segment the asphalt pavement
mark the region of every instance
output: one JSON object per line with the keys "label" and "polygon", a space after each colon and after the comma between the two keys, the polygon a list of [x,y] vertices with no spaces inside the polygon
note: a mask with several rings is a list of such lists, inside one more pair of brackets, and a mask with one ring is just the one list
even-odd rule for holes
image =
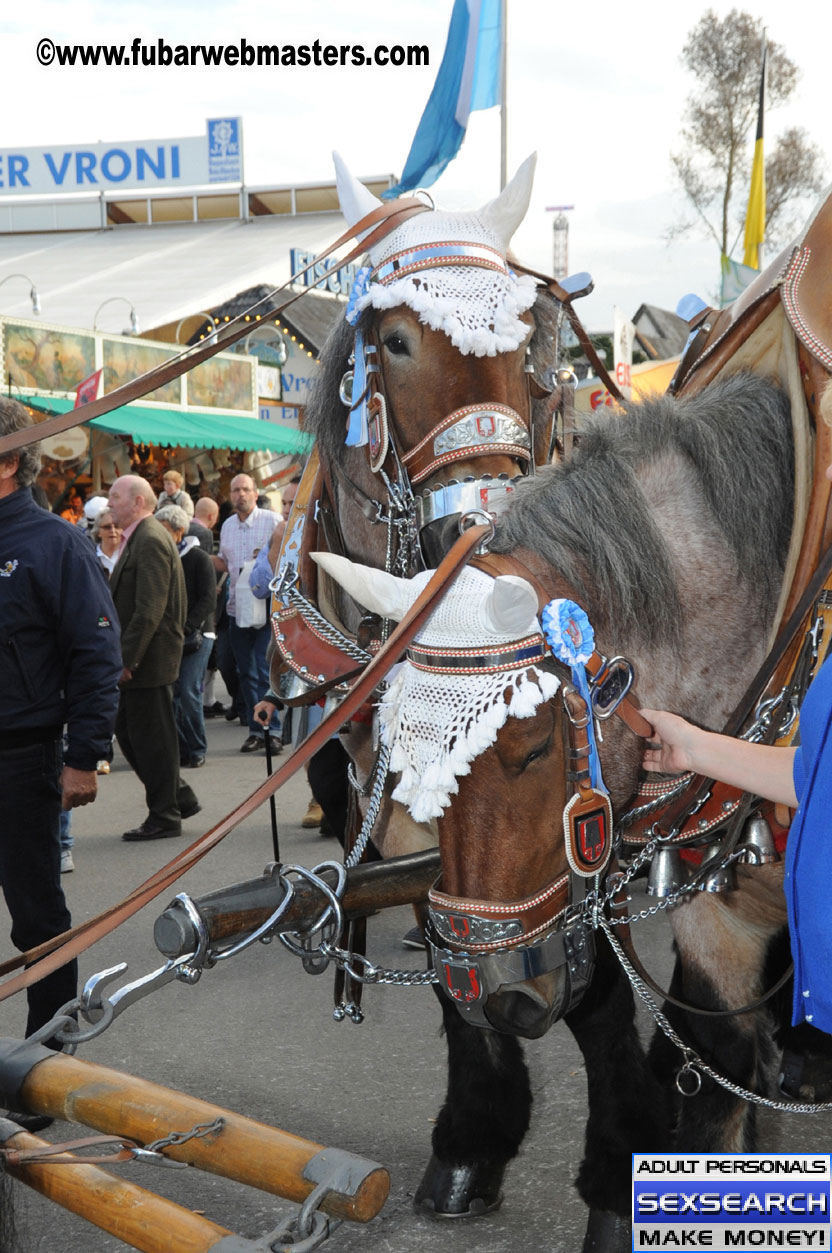
{"label": "asphalt pavement", "polygon": [[[335,1253],[457,1253],[579,1253],[587,1214],[572,1185],[582,1152],[586,1108],[582,1059],[568,1031],[561,1026],[526,1047],[536,1101],[531,1132],[507,1175],[503,1208],[488,1218],[447,1223],[423,1219],[412,1210],[412,1197],[429,1156],[431,1127],[445,1088],[445,1047],[433,993],[427,988],[369,987],[364,997],[365,1023],[333,1022],[331,973],[312,978],[281,945],[256,946],[204,973],[198,985],[172,984],[127,1010],[102,1036],[79,1049],[79,1056],[189,1093],[327,1146],[344,1149],[381,1163],[391,1172],[391,1195],[379,1216],[366,1225],[342,1224],[324,1247]],[[118,900],[193,839],[213,825],[265,778],[265,756],[238,752],[247,730],[223,720],[210,720],[207,765],[187,774],[201,801],[203,811],[185,824],[185,839],[128,844],[119,836],[144,818],[141,786],[117,751],[111,774],[100,778],[99,800],[73,814],[75,872],[62,877],[76,923]],[[128,1162],[112,1170],[197,1212],[248,1239],[257,1239],[284,1222],[294,1207],[277,1197],[194,1169],[172,1170]],[[129,1247],[21,1185],[14,1185],[21,1237],[16,1253],[102,1253]],[[269,810],[264,804],[176,886],[194,896],[260,874],[273,855]],[[130,964],[124,980],[138,978],[163,963],[152,939],[153,920],[172,897],[171,891],[81,957],[81,979],[124,960]],[[336,841],[299,827],[310,796],[303,772],[278,793],[277,808],[282,858],[310,866],[338,854]],[[766,1114],[761,1123],[761,1146],[773,1151],[829,1151],[832,1117],[801,1118]],[[370,920],[369,954],[382,965],[411,968],[422,966],[421,954],[403,949],[400,938],[414,920],[409,907],[386,910]],[[668,923],[661,917],[644,923],[639,935],[643,955],[657,977],[668,978],[671,959]],[[20,1035],[25,1009],[19,997],[0,1004],[0,1036]],[[89,1133],[75,1125],[61,1122],[43,1134],[55,1141]],[[0,901],[0,959],[12,955],[4,906]]]}

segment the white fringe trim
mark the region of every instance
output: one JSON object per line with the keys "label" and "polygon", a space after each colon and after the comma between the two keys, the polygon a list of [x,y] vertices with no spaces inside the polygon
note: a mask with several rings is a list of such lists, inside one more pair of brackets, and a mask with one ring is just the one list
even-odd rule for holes
{"label": "white fringe trim", "polygon": [[378,707],[381,740],[391,751],[390,770],[402,775],[392,795],[405,805],[417,823],[440,816],[458,790],[458,779],[470,773],[471,763],[497,740],[497,735],[508,717],[530,718],[539,706],[556,694],[561,684],[556,675],[534,668],[481,676],[452,676],[426,673],[403,664]]}
{"label": "white fringe trim", "polygon": [[357,302],[357,308],[387,309],[404,304],[418,314],[421,322],[432,329],[443,331],[462,355],[491,356],[516,350],[528,336],[529,326],[518,317],[535,303],[537,289],[534,278],[528,275],[508,276],[474,268],[450,267],[448,271],[434,270],[402,278],[388,285],[374,283]]}

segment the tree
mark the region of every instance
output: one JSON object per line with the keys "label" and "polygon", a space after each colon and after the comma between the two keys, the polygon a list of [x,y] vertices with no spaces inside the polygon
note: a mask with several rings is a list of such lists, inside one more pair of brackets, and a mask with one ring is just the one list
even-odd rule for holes
{"label": "tree", "polygon": [[[671,236],[679,235],[699,224],[714,238],[721,252],[729,256],[745,218],[754,135],[758,111],[763,23],[749,14],[734,9],[722,20],[710,9],[688,35],[681,57],[682,65],[696,77],[697,91],[688,100],[683,117],[682,148],[670,158],[682,188],[697,217],[672,227]],[[809,194],[817,195],[823,185],[822,155],[803,129],[793,127],[772,144],[766,135],[766,146],[771,153],[766,160],[766,238],[770,240],[790,234],[800,214],[797,205]],[[793,93],[800,73],[777,42],[767,41],[766,112],[786,102]]]}

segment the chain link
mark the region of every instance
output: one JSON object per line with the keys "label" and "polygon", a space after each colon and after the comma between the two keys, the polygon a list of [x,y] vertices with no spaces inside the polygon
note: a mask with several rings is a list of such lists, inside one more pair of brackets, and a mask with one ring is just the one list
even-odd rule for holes
{"label": "chain link", "polygon": [[145,1146],[144,1152],[160,1153],[163,1148],[180,1145],[194,1138],[203,1138],[213,1134],[219,1134],[226,1125],[226,1121],[222,1116],[218,1116],[213,1122],[196,1125],[187,1132],[172,1132],[168,1136],[156,1140]]}
{"label": "chain link", "polygon": [[334,627],[324,615],[293,586],[284,593],[290,604],[297,608],[305,620],[314,625],[317,631],[325,641],[337,647],[352,659],[365,665],[372,659],[371,654],[362,648],[353,640]]}
{"label": "chain link", "polygon": [[[433,969],[421,971],[384,968],[376,965],[364,955],[350,952],[324,940],[320,946],[320,951],[330,960],[354,980],[367,985],[416,986],[428,985],[438,982],[438,977]],[[363,970],[356,969],[356,962],[362,966]]]}
{"label": "chain link", "polygon": [[365,851],[378,817],[384,795],[384,790],[387,776],[390,750],[386,745],[380,744],[372,772],[368,807],[359,834],[353,847],[344,862],[345,869],[352,869],[359,863]]}

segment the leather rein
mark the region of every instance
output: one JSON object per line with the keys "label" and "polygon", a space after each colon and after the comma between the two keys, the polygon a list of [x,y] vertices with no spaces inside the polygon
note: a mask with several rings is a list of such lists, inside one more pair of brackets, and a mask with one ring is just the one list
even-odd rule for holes
{"label": "leather rein", "polygon": [[331,712],[278,769],[217,824],[131,892],[124,900],[91,919],[0,965],[0,978],[26,965],[24,971],[0,985],[0,1001],[35,983],[76,957],[112,931],[172,885],[294,775],[361,706],[425,624],[435,606],[487,533],[487,527],[470,527],[456,542],[414,604],[336,709]]}

